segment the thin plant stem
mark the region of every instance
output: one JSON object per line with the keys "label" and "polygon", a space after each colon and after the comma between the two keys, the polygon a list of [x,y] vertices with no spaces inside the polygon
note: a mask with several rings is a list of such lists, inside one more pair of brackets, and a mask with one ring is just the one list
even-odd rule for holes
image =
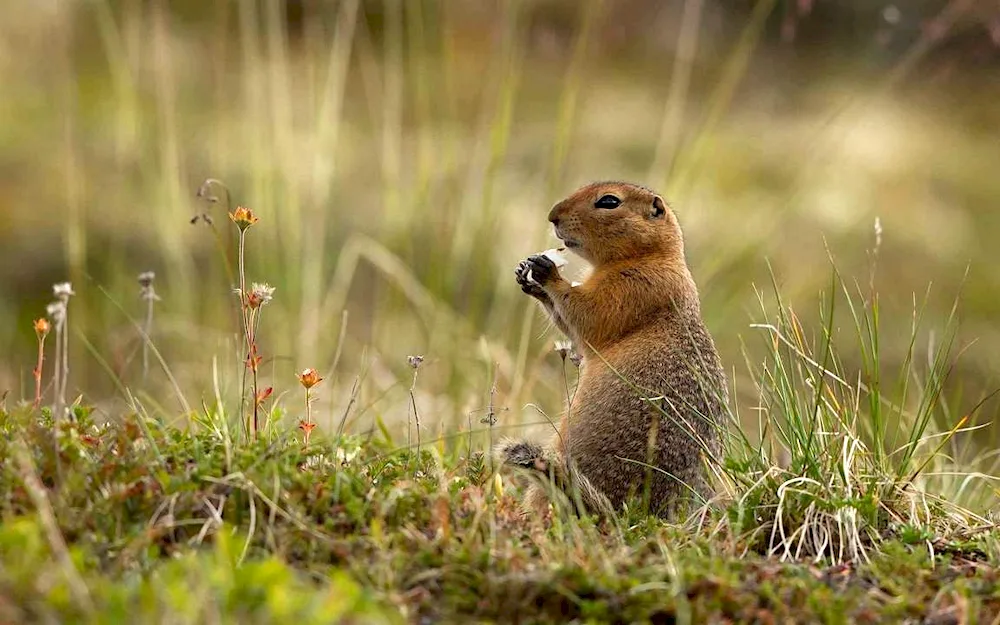
{"label": "thin plant stem", "polygon": [[[562,374],[566,398],[566,423],[569,423],[571,416],[572,398],[570,390],[569,379],[566,366],[566,354],[560,354],[562,361]],[[571,475],[571,471],[572,459],[570,454],[569,445],[570,427],[566,426],[564,435],[559,436],[562,454],[565,459],[565,463],[567,475]]]}
{"label": "thin plant stem", "polygon": [[258,369],[256,343],[256,337],[259,326],[262,309],[259,307],[251,311],[251,328],[250,339],[252,363],[252,391],[254,399],[253,410],[253,416],[254,438],[256,438],[259,431],[259,402],[257,401],[259,389],[258,378]]}
{"label": "thin plant stem", "polygon": [[68,300],[67,300],[61,324],[63,326],[62,339],[63,343],[62,350],[62,371],[60,395],[60,402],[62,406],[66,407],[66,394],[68,383],[69,368],[68,351]]}
{"label": "thin plant stem", "polygon": [[[311,389],[307,386],[305,389],[305,397],[306,419],[307,426],[312,426],[311,393]],[[304,444],[308,445],[311,432],[311,427],[307,427],[304,432]]]}
{"label": "thin plant stem", "polygon": [[[241,229],[239,237],[238,256],[239,285],[238,290],[240,301],[241,322],[247,349],[247,355],[242,367],[240,393],[240,417],[242,422],[246,424],[246,411],[245,407],[247,374],[247,367],[252,366],[254,356],[252,348],[252,341],[248,316],[248,309],[245,284],[244,252],[245,246],[245,230]],[[250,435],[249,428],[245,425],[244,426],[248,440]]]}
{"label": "thin plant stem", "polygon": [[[497,392],[497,377],[498,363],[494,363],[492,379],[487,410],[488,436],[488,449],[492,450],[494,445],[493,430],[497,420],[496,414],[495,399]],[[497,472],[494,463],[494,454],[488,454],[490,465],[490,474]]]}
{"label": "thin plant stem", "polygon": [[[213,220],[206,215],[195,216],[191,223],[197,222],[201,218],[210,228],[224,262],[224,266],[229,284],[232,285],[235,281],[230,255],[223,239],[219,232],[215,227]],[[219,202],[219,197],[211,193],[211,188],[218,185],[225,193],[225,200],[224,209],[227,214],[232,211],[231,193],[227,185],[218,179],[210,178],[205,180],[199,189],[197,195],[211,203]]]}
{"label": "thin plant stem", "polygon": [[42,382],[44,355],[44,347],[45,335],[41,334],[37,336],[38,341],[37,364],[33,372],[35,383],[35,396],[33,408],[37,410],[41,404],[42,392]]}
{"label": "thin plant stem", "polygon": [[[418,374],[418,368],[414,367],[412,382],[409,390],[409,394],[413,411],[416,430],[416,445],[418,466],[419,468],[419,463],[421,447],[420,420],[414,393]],[[409,443],[409,423],[408,425],[408,445]]]}
{"label": "thin plant stem", "polygon": [[149,368],[149,338],[151,335],[153,320],[153,315],[154,299],[151,297],[147,297],[146,300],[147,307],[143,330],[145,338],[142,342],[143,381],[147,380]]}
{"label": "thin plant stem", "polygon": [[61,317],[56,319],[55,328],[55,356],[54,354],[55,365],[53,375],[53,388],[55,395],[54,401],[53,420],[58,420],[62,409],[61,389],[62,385],[61,381],[62,375],[62,355],[63,343],[62,339],[63,329],[63,322]]}

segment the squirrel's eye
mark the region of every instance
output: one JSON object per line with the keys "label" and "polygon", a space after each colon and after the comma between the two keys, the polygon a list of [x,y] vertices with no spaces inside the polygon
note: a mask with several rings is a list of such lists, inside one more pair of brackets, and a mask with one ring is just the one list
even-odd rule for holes
{"label": "squirrel's eye", "polygon": [[621,200],[615,196],[609,194],[601,197],[595,204],[596,208],[612,209],[616,208],[621,204]]}

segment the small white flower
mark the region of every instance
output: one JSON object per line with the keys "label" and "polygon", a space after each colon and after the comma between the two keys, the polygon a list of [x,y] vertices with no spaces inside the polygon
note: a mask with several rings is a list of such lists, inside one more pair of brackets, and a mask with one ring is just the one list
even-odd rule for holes
{"label": "small white flower", "polygon": [[264,283],[254,283],[252,284],[250,300],[258,306],[262,306],[268,303],[273,299],[273,294],[276,288]]}
{"label": "small white flower", "polygon": [[155,277],[155,273],[150,271],[139,274],[138,279],[140,286],[140,299],[144,301],[158,301],[161,299],[156,293],[153,284]]}
{"label": "small white flower", "polygon": [[62,283],[53,284],[53,291],[55,296],[63,300],[67,300],[71,296],[75,295],[70,282],[66,282]]}
{"label": "small white flower", "polygon": [[422,355],[412,355],[407,357],[407,361],[410,366],[415,369],[419,367],[422,362],[423,362],[424,358]]}
{"label": "small white flower", "polygon": [[57,301],[49,304],[46,309],[47,316],[51,317],[56,324],[61,323],[65,317],[66,309],[66,304],[62,301]]}

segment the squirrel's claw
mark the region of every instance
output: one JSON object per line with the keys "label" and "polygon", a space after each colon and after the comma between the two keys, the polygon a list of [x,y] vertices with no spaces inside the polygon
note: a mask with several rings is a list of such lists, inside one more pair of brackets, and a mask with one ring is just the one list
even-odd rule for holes
{"label": "squirrel's claw", "polygon": [[516,280],[523,292],[536,298],[541,299],[547,298],[547,296],[539,284],[533,280],[533,274],[531,265],[528,260],[524,260],[519,263],[515,269]]}
{"label": "squirrel's claw", "polygon": [[524,262],[527,266],[529,270],[529,279],[542,286],[554,277],[558,275],[556,265],[551,259],[544,255],[539,254],[528,257]]}

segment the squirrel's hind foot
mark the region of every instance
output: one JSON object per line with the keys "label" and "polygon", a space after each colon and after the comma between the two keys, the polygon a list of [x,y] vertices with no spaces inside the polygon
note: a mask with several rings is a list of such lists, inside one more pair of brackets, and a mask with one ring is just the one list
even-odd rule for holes
{"label": "squirrel's hind foot", "polygon": [[503,440],[494,447],[494,455],[505,464],[511,465],[527,469],[531,469],[543,472],[547,472],[549,468],[544,449],[541,445],[525,441],[515,440]]}

